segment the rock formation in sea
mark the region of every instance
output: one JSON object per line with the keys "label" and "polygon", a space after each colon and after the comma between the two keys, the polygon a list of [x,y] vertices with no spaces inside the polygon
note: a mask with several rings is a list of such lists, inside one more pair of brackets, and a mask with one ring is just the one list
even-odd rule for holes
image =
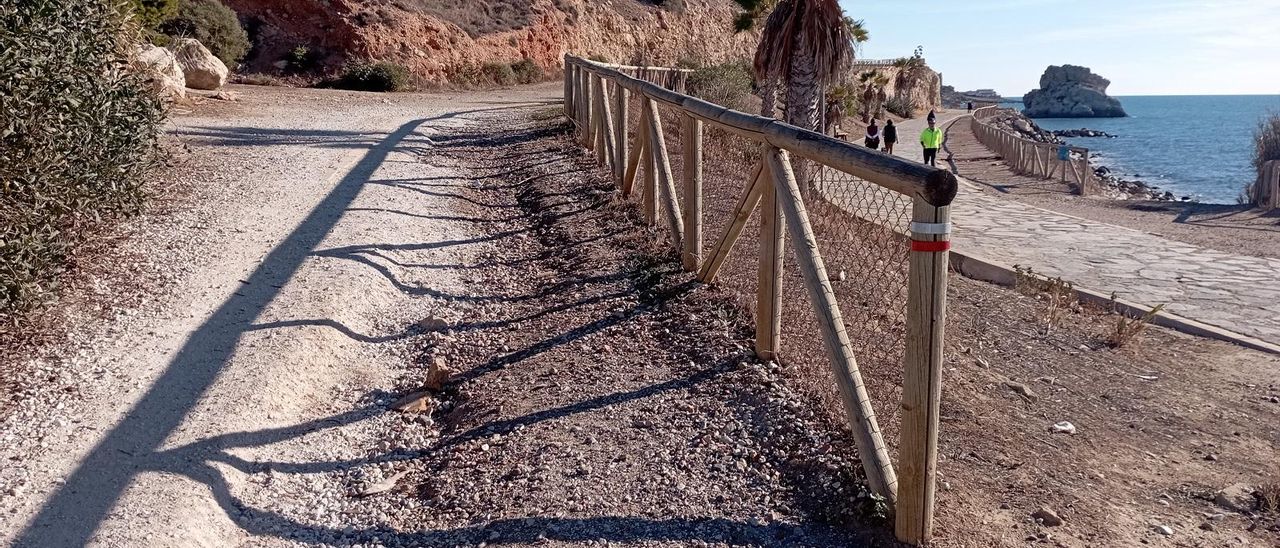
{"label": "rock formation in sea", "polygon": [[1040,79],[1040,88],[1029,92],[1023,98],[1025,116],[1036,118],[1079,118],[1102,117],[1123,117],[1127,115],[1118,100],[1105,94],[1110,83],[1107,79],[1095,74],[1087,67],[1068,65],[1048,67]]}

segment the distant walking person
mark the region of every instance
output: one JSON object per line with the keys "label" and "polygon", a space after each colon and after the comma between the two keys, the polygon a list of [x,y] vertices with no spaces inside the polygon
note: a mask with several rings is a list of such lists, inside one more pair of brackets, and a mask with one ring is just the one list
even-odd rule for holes
{"label": "distant walking person", "polygon": [[880,142],[880,132],[875,120],[873,118],[866,130],[864,141],[865,146],[874,150],[878,150]]}
{"label": "distant walking person", "polygon": [[968,112],[972,112],[973,108],[973,103],[971,102],[967,102],[966,105],[966,111]]}
{"label": "distant walking person", "polygon": [[924,129],[920,137],[920,141],[923,147],[923,151],[924,163],[936,167],[936,159],[938,151],[941,147],[943,140],[943,133],[939,128],[935,127],[935,120],[931,117],[928,121],[928,127]]}
{"label": "distant walking person", "polygon": [[884,151],[885,152],[893,155],[893,147],[897,140],[897,129],[891,120],[886,120],[886,123],[883,129]]}

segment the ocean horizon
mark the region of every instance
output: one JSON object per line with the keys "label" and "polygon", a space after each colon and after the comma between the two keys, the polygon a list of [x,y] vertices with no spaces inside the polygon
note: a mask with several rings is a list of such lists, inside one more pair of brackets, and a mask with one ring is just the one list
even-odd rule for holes
{"label": "ocean horizon", "polygon": [[[1094,164],[1106,166],[1122,178],[1137,180],[1173,193],[1178,199],[1188,198],[1202,203],[1235,204],[1247,185],[1252,183],[1256,176],[1251,164],[1253,149],[1253,133],[1260,119],[1269,112],[1280,112],[1280,94],[1272,95],[1144,95],[1116,96],[1130,116],[1123,118],[1038,118],[1033,120],[1045,130],[1058,130],[1088,128],[1114,134],[1116,138],[1067,138],[1070,144],[1090,149]],[[1021,100],[1002,104],[1013,104],[1021,111]]]}

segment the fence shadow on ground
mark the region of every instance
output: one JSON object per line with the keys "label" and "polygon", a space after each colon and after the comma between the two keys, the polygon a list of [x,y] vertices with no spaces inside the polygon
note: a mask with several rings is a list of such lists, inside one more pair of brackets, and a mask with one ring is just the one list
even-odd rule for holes
{"label": "fence shadow on ground", "polygon": [[[158,448],[176,429],[222,371],[245,331],[262,328],[252,324],[335,226],[363,188],[393,152],[417,152],[424,137],[418,131],[425,125],[496,108],[457,111],[407,122],[389,134],[336,131],[287,130],[255,128],[199,128],[177,132],[181,135],[192,135],[212,139],[215,146],[270,146],[276,144],[302,144],[315,147],[366,149],[365,154],[285,239],[279,243],[244,281],[242,289],[230,297],[198,327],[134,407],[91,450],[14,540],[16,546],[85,546],[136,475],[166,461],[181,468],[182,461],[170,462],[171,453]],[[216,490],[219,481],[209,478]]]}

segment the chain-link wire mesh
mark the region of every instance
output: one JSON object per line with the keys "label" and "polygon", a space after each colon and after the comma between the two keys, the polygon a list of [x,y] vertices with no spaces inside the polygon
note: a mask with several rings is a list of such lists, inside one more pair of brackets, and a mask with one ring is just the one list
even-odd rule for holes
{"label": "chain-link wire mesh", "polygon": [[[911,198],[841,171],[809,161],[809,182],[801,181],[802,196],[855,353],[887,443],[897,446],[906,327],[905,323],[908,271]],[[816,415],[836,425],[848,424],[832,374],[819,323],[792,251],[792,238],[789,234],[784,258],[782,328],[780,360],[790,384],[810,397]],[[703,130],[703,232],[702,261],[710,261],[763,156],[762,143],[705,123]],[[734,249],[720,269],[714,284],[755,317],[761,232],[759,208],[743,227]],[[682,174],[684,165],[682,110],[656,102],[677,199],[683,204],[685,192]],[[631,93],[628,103],[628,141],[634,149],[642,120],[643,98]],[[646,164],[641,162],[631,199],[643,201]],[[659,200],[656,233],[667,235],[666,209]],[[773,184],[765,168],[765,184]]]}

